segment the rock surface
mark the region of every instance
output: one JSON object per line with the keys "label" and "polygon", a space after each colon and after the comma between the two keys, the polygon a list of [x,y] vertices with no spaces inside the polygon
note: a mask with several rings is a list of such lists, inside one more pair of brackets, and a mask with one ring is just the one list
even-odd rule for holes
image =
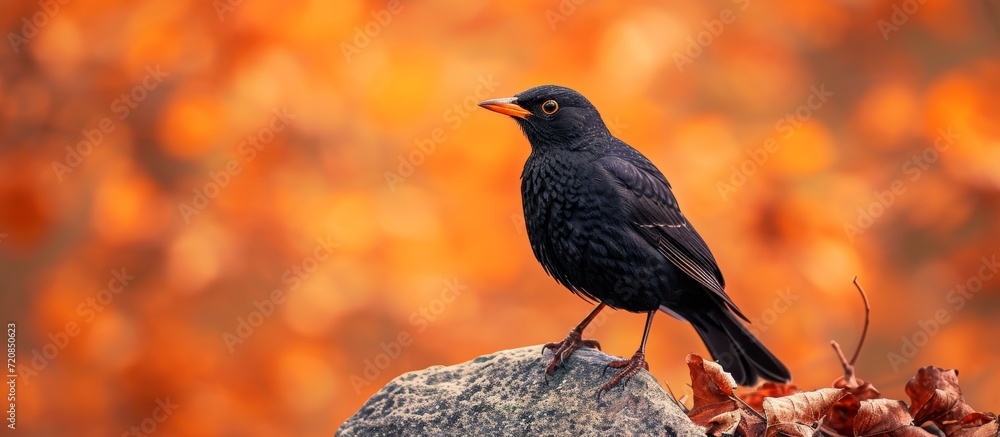
{"label": "rock surface", "polygon": [[597,397],[597,390],[613,373],[602,376],[606,364],[615,357],[585,347],[575,351],[564,367],[559,369],[545,381],[543,369],[553,355],[550,350],[541,355],[542,345],[492,353],[452,367],[437,366],[404,374],[396,378],[371,397],[354,416],[347,420],[337,432],[337,436],[452,435],[670,435],[682,436],[705,435],[703,429],[693,424],[662,388],[650,373],[641,371],[623,389],[619,385]]}

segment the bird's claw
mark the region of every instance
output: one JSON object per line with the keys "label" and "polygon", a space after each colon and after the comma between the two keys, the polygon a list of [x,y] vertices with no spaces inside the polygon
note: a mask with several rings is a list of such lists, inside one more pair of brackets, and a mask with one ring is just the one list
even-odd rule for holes
{"label": "bird's claw", "polygon": [[618,384],[619,382],[623,382],[623,389],[635,374],[642,370],[649,370],[648,364],[645,360],[645,355],[641,352],[637,352],[629,359],[625,359],[613,360],[606,365],[603,374],[610,368],[622,369],[621,371],[599,389],[599,393],[606,391]]}
{"label": "bird's claw", "polygon": [[553,358],[545,369],[545,374],[548,375],[565,362],[575,350],[583,346],[601,350],[601,347],[598,341],[591,339],[583,339],[579,330],[575,329],[570,331],[566,339],[559,342],[552,342],[545,344],[542,350],[543,356],[546,349],[555,349]]}

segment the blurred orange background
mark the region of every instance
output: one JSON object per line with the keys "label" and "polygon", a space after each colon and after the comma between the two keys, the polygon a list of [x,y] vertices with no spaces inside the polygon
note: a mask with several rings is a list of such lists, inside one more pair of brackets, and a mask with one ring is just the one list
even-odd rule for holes
{"label": "blurred orange background", "polygon": [[[685,212],[712,248],[727,279],[727,288],[764,342],[789,365],[800,388],[825,387],[842,372],[828,343],[834,338],[851,354],[859,336],[864,308],[850,280],[857,274],[872,300],[872,326],[857,369],[887,396],[905,400],[904,382],[925,364],[958,369],[971,406],[1000,412],[999,277],[993,278],[1000,234],[1000,16],[993,2],[820,2],[737,0],[664,5],[659,2],[542,1],[143,1],[65,2],[45,0],[8,3],[0,21],[9,45],[0,50],[0,264],[3,321],[16,323],[18,355],[17,427],[28,435],[116,436],[135,428],[164,435],[329,435],[385,383],[402,372],[462,362],[490,352],[561,339],[592,307],[548,278],[531,254],[520,211],[519,174],[530,148],[513,121],[475,107],[475,102],[547,83],[569,86],[588,96],[617,135],[647,155],[668,176]],[[685,353],[707,354],[692,328],[662,315],[654,323],[648,356],[652,373],[679,396],[689,392]],[[640,340],[643,316],[610,311],[590,332],[611,353],[629,357]]]}

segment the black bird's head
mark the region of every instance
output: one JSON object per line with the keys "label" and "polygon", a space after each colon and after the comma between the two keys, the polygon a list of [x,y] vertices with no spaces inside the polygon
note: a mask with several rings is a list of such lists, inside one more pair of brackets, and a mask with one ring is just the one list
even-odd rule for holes
{"label": "black bird's head", "polygon": [[610,137],[610,133],[597,110],[583,95],[569,88],[552,85],[543,85],[523,91],[513,97],[487,100],[479,103],[482,108],[510,116],[517,121],[532,147],[537,150],[558,149],[581,150],[602,142],[591,140],[598,140]]}

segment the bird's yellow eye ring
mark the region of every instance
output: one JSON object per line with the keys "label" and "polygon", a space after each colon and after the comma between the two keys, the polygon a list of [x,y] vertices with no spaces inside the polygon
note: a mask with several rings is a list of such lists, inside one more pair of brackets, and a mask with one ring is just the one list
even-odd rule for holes
{"label": "bird's yellow eye ring", "polygon": [[559,108],[558,103],[554,100],[547,100],[542,104],[541,108],[544,113],[550,115],[556,112]]}

